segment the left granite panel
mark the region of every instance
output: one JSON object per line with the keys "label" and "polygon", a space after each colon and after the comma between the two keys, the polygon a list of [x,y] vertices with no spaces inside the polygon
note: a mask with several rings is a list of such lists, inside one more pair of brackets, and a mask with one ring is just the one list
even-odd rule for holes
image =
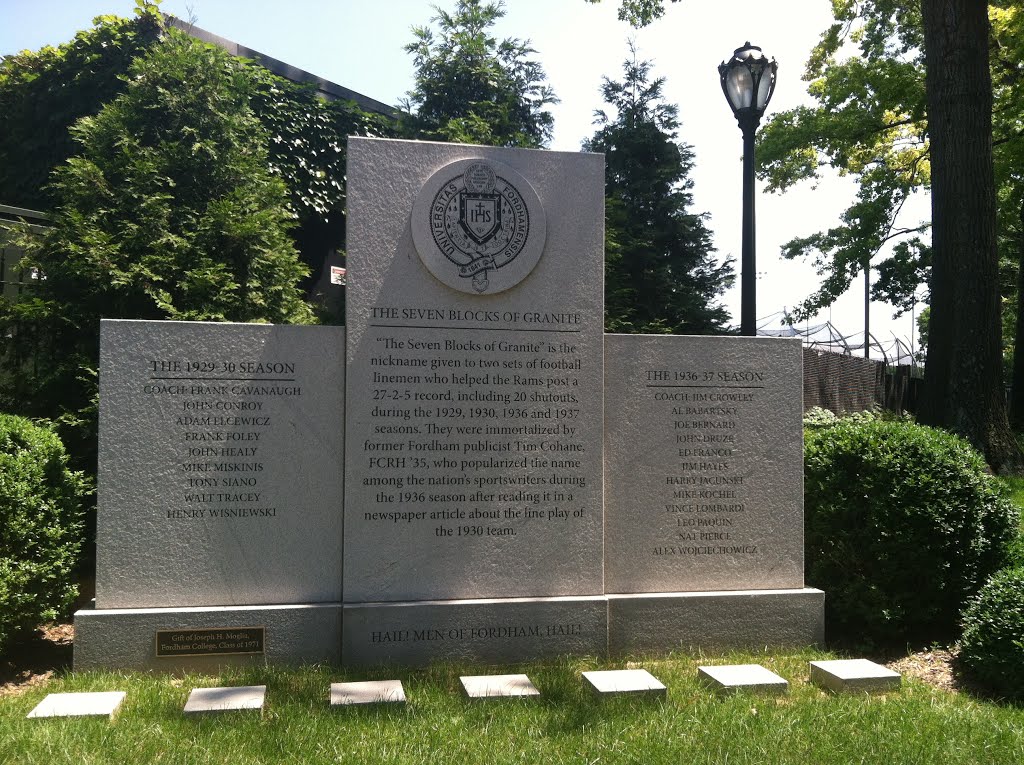
{"label": "left granite panel", "polygon": [[202,606],[333,603],[341,601],[345,327],[105,320],[101,326],[96,610],[77,623],[100,623],[105,609],[177,609]]}

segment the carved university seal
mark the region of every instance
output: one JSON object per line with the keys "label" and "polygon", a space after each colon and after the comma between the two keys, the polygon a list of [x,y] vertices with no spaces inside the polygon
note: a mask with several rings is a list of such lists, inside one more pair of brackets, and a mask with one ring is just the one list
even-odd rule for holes
{"label": "carved university seal", "polygon": [[[500,163],[480,159],[461,161],[443,168],[426,183],[417,202],[415,215],[427,214],[428,221],[417,220],[414,225],[414,237],[419,254],[430,271],[441,280],[461,291],[481,293],[501,291],[515,285],[529,273],[539,258],[543,245],[545,220],[536,193],[522,177]],[[423,222],[428,222],[429,242],[423,235]],[[422,210],[429,198],[429,209]]]}
{"label": "carved university seal", "polygon": [[524,248],[529,231],[530,217],[526,203],[517,188],[506,179],[497,175],[489,165],[483,162],[475,162],[468,167],[463,174],[450,179],[434,197],[431,207],[431,230],[434,241],[442,253],[457,266],[459,275],[464,278],[471,278],[473,289],[481,294],[489,287],[488,272],[502,268],[513,261]]}

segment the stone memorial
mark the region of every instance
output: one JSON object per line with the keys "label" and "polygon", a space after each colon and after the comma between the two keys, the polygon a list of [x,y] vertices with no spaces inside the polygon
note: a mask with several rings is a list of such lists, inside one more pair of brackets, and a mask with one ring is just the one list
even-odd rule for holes
{"label": "stone memorial", "polygon": [[351,663],[420,662],[466,654],[511,659],[578,651],[605,651],[602,548],[603,157],[595,155],[352,138],[349,143],[348,193],[347,396],[343,653]]}
{"label": "stone memorial", "polygon": [[186,322],[104,321],[101,327],[100,412],[96,608],[76,614],[75,668],[98,666],[204,667],[248,659],[323,658],[324,651],[337,658],[338,608],[325,609],[318,604],[338,604],[341,594],[342,520],[343,332],[341,328]]}
{"label": "stone memorial", "polygon": [[75,666],[212,670],[229,663],[318,661],[357,666],[459,660],[504,663],[566,655],[664,651],[692,646],[806,645],[822,640],[823,592],[803,587],[801,354],[798,341],[760,338],[604,335],[603,156],[352,137],[349,143],[345,328],[104,320],[101,331],[99,508],[96,605],[76,614]]}

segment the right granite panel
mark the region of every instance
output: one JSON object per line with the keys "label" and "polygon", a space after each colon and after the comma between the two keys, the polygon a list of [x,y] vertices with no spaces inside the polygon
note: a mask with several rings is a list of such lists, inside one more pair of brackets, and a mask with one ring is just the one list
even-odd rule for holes
{"label": "right granite panel", "polygon": [[800,339],[695,336],[605,335],[605,576],[607,593],[646,593],[803,588],[802,353]]}

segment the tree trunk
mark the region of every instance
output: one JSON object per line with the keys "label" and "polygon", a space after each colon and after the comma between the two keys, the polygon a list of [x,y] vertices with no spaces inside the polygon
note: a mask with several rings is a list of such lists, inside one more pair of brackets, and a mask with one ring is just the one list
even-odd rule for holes
{"label": "tree trunk", "polygon": [[988,29],[987,4],[978,0],[921,0],[926,58],[926,82],[932,179],[932,233],[933,263],[929,344],[920,416],[922,422],[943,427],[963,436],[984,453],[994,472],[1005,474],[1023,472],[1024,459],[1009,427],[1002,384],[1001,333],[991,121],[992,89],[988,60]]}
{"label": "tree trunk", "polygon": [[1015,335],[1010,407],[1010,423],[1013,430],[1019,432],[1024,431],[1024,199],[1020,211],[1020,227],[1018,231],[1018,255],[1019,259],[1017,285],[1017,315],[1015,325]]}

